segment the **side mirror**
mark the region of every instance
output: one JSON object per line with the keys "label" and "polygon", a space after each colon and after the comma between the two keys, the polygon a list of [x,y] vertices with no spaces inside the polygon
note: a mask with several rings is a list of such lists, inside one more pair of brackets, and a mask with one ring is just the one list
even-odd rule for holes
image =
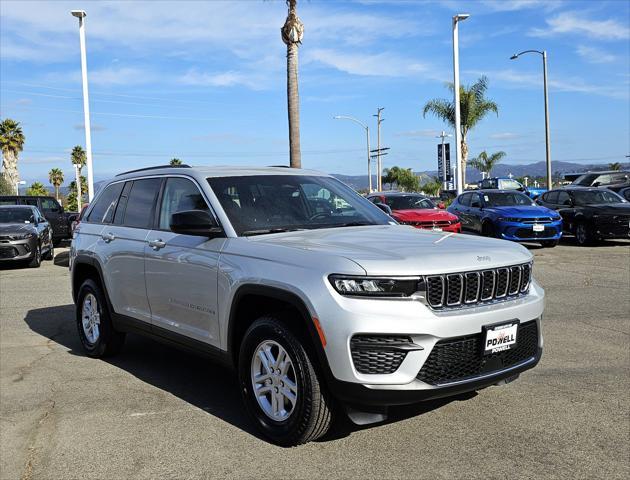
{"label": "side mirror", "polygon": [[439,210],[440,209],[444,209],[446,208],[444,203],[443,202],[439,202],[437,206]]}
{"label": "side mirror", "polygon": [[175,233],[187,235],[210,237],[214,237],[223,232],[222,228],[218,225],[214,218],[206,211],[202,210],[188,210],[174,213],[171,217],[170,226],[171,230]]}
{"label": "side mirror", "polygon": [[381,203],[376,203],[375,205],[382,210],[382,211],[391,216],[392,215],[392,211],[390,207],[388,205]]}

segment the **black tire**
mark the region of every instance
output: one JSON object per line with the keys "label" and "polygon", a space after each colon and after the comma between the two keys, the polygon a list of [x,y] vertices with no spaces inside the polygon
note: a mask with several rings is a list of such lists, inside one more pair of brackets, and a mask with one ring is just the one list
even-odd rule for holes
{"label": "black tire", "polygon": [[62,242],[62,239],[57,238],[53,238],[53,246],[55,247],[59,247]]}
{"label": "black tire", "polygon": [[41,264],[42,258],[41,249],[41,245],[37,244],[33,257],[29,262],[28,266],[31,268],[39,268]]}
{"label": "black tire", "polygon": [[[325,386],[319,379],[308,353],[298,339],[282,322],[279,316],[269,315],[257,319],[246,332],[240,345],[238,368],[239,380],[244,402],[249,413],[262,433],[276,444],[287,447],[303,444],[314,440],[324,435],[328,430],[332,421],[332,400]],[[295,374],[296,394],[296,401],[290,414],[286,420],[276,421],[265,413],[253,392],[254,388],[252,379],[253,357],[259,346],[266,341],[274,342],[282,346],[291,360]]]}
{"label": "black tire", "polygon": [[541,244],[544,248],[553,248],[557,246],[559,242],[559,240],[550,240],[546,241],[542,241]]}
{"label": "black tire", "polygon": [[[114,355],[119,352],[123,345],[125,338],[125,334],[117,331],[114,329],[105,296],[100,285],[91,279],[87,279],[81,286],[77,297],[76,316],[76,320],[79,336],[83,347],[87,355],[91,357],[100,358]],[[94,341],[90,341],[83,326],[82,314],[84,302],[89,295],[96,299],[96,310],[99,316],[98,333],[98,337]]]}
{"label": "black tire", "polygon": [[49,250],[44,254],[42,258],[45,260],[53,260],[54,258],[54,247],[51,242],[51,244]]}
{"label": "black tire", "polygon": [[587,246],[591,245],[595,243],[595,239],[590,229],[588,224],[584,222],[578,222],[575,227],[575,234],[576,242],[581,246]]}

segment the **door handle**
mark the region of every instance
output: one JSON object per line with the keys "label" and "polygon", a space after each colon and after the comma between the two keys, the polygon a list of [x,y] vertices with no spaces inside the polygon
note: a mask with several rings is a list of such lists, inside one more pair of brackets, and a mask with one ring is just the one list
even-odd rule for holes
{"label": "door handle", "polygon": [[166,243],[160,239],[156,239],[158,240],[153,240],[148,242],[149,246],[155,250],[158,250],[165,247],[166,245]]}
{"label": "door handle", "polygon": [[109,233],[101,235],[101,237],[106,243],[110,243],[112,241],[116,239],[115,235],[111,233]]}

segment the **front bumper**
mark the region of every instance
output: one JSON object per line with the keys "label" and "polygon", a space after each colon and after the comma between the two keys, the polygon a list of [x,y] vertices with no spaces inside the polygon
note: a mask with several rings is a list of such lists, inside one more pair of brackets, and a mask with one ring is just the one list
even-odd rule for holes
{"label": "front bumper", "polygon": [[411,225],[415,227],[415,228],[429,230],[449,232],[457,233],[461,233],[461,223],[456,223],[454,224],[432,227],[433,226]]}
{"label": "front bumper", "polygon": [[594,232],[597,237],[604,239],[626,239],[630,238],[630,225],[629,221],[625,219],[621,221],[608,221],[597,219],[594,224]]}
{"label": "front bumper", "polygon": [[[357,405],[394,405],[441,397],[481,388],[511,377],[536,365],[542,352],[541,319],[544,307],[544,290],[533,280],[528,294],[506,301],[435,311],[418,301],[407,299],[377,300],[335,296],[337,307],[334,312],[323,312],[318,315],[328,342],[325,351],[331,375],[329,383],[334,394],[343,401]],[[523,325],[536,325],[536,333],[527,356],[503,367],[503,363],[478,370],[463,370],[460,378],[427,380],[427,376],[421,374],[425,365],[431,365],[433,350],[452,340],[475,337],[480,338],[485,326],[516,321]],[[369,342],[371,337],[385,336],[396,342],[405,337],[410,339],[411,347],[402,345],[406,355],[389,370],[382,366],[393,359],[379,354],[369,361],[378,366],[372,370],[359,366],[357,355],[353,359],[353,339],[356,335],[366,337],[364,342]],[[461,348],[474,347],[476,340]],[[448,354],[458,353],[457,347]],[[333,316],[334,321],[325,321]]]}
{"label": "front bumper", "polygon": [[543,231],[534,231],[534,225],[530,223],[502,222],[497,223],[497,228],[500,238],[507,240],[520,242],[527,241],[535,241],[558,240],[562,237],[562,221],[556,221],[556,222],[540,224],[543,225]]}
{"label": "front bumper", "polygon": [[31,238],[22,240],[4,240],[0,241],[0,262],[12,262],[29,260],[34,256],[37,246],[37,240],[36,236]]}

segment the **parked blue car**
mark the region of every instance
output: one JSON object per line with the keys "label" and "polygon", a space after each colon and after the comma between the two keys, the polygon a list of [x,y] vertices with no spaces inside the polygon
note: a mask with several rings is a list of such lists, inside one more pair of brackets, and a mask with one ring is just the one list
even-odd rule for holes
{"label": "parked blue car", "polygon": [[463,231],[519,242],[535,242],[540,243],[545,247],[553,247],[557,245],[562,235],[562,218],[556,211],[537,205],[526,195],[514,190],[479,190],[461,194],[453,202],[447,210],[459,217]]}
{"label": "parked blue car", "polygon": [[478,188],[481,189],[517,190],[529,196],[530,198],[534,199],[543,193],[547,191],[547,189],[543,187],[527,187],[516,180],[506,177],[495,177],[491,178],[487,178],[477,182]]}

